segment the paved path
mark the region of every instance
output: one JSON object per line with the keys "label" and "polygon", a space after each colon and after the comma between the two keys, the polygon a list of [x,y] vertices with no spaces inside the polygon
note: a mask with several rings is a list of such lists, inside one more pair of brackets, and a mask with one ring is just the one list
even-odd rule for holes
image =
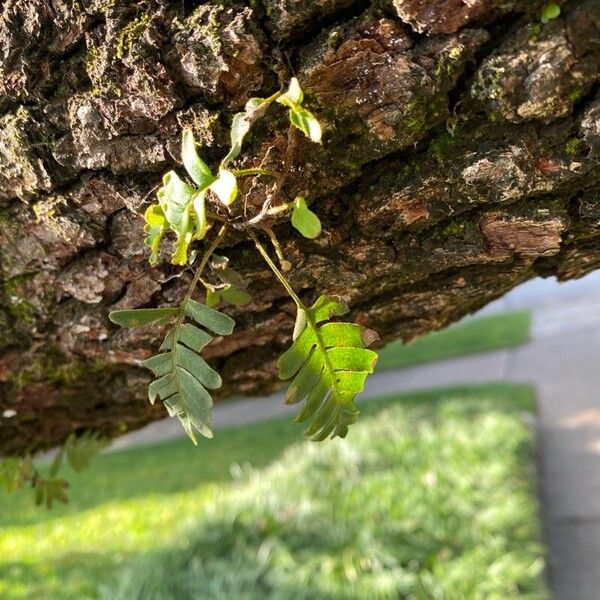
{"label": "paved path", "polygon": [[[547,282],[535,282],[521,292],[514,292],[487,308],[485,312],[535,306],[532,330],[532,342],[517,349],[488,353],[375,375],[370,378],[362,399],[389,393],[451,385],[499,380],[533,383],[538,390],[541,478],[546,528],[550,550],[550,577],[554,600],[600,600],[600,274],[572,285],[558,288]],[[261,399],[247,399],[216,405],[215,427],[250,423],[296,410],[283,404],[281,394]],[[153,423],[145,429],[120,438],[112,447],[117,448],[169,439],[181,435],[180,425],[174,419]]]}

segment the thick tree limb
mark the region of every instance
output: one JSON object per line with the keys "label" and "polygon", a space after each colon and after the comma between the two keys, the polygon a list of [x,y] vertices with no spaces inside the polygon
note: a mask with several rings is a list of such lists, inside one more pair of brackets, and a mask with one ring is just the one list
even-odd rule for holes
{"label": "thick tree limb", "polygon": [[[178,162],[180,128],[193,125],[209,160],[223,155],[231,116],[251,95],[270,95],[296,73],[307,93],[307,102],[325,126],[324,146],[316,147],[276,119],[262,120],[249,141],[247,166],[261,165],[285,172],[283,194],[305,193],[324,223],[324,234],[315,241],[299,239],[285,222],[273,222],[291,263],[293,285],[309,302],[319,293],[338,293],[351,303],[353,318],[380,332],[383,342],[401,336],[406,340],[448,324],[536,275],[576,278],[600,266],[600,99],[597,95],[600,58],[600,0],[563,2],[561,17],[543,25],[539,21],[540,3],[523,0],[444,1],[272,0],[251,3],[83,0],[7,0],[0,10],[0,413],[17,415],[0,419],[0,454],[40,450],[62,442],[70,432],[94,428],[113,436],[165,415],[144,400],[148,374],[137,365],[157,346],[157,331],[116,329],[107,320],[108,309],[177,303],[191,274],[178,272],[164,260],[155,270],[148,266],[140,216],[163,172]],[[239,322],[234,335],[210,347],[210,356],[225,376],[223,394],[268,392],[277,386],[274,359],[290,341],[294,308],[248,243],[232,235],[220,248],[251,281],[252,304],[228,311]],[[261,205],[268,190],[259,178],[246,190],[248,207]]]}

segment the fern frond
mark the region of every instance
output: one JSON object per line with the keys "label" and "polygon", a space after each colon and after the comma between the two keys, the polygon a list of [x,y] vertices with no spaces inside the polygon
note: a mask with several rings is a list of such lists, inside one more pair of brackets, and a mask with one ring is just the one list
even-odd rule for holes
{"label": "fern frond", "polygon": [[334,297],[321,296],[313,306],[305,310],[300,308],[292,346],[282,355],[277,364],[280,378],[284,380],[292,379],[286,395],[286,403],[292,404],[304,401],[304,405],[296,419],[297,423],[313,419],[305,434],[314,441],[320,441],[328,437],[346,437],[348,426],[355,422],[359,413],[354,402],[356,395],[363,390],[366,377],[373,372],[378,354],[365,348],[377,338],[375,333],[357,324],[329,321],[332,317],[342,316],[348,312],[347,306]]}
{"label": "fern frond", "polygon": [[[218,389],[223,384],[220,375],[208,365],[199,353],[213,338],[209,333],[190,322],[184,322],[182,317],[167,334],[160,348],[162,352],[141,363],[154,372],[157,378],[150,384],[148,392],[149,399],[152,404],[159,398],[163,401],[170,416],[175,416],[179,418],[186,432],[195,444],[197,444],[196,431],[208,438],[214,437],[211,429],[213,401],[208,390]],[[183,306],[184,316],[190,319],[200,326],[218,335],[230,335],[236,322],[231,318],[213,309],[189,299]]]}
{"label": "fern frond", "polygon": [[33,485],[35,492],[35,501],[37,505],[45,504],[49,511],[52,507],[54,502],[57,500],[63,503],[68,503],[68,497],[66,491],[68,487],[67,481],[60,479],[49,479],[38,477],[34,481]]}
{"label": "fern frond", "polygon": [[85,469],[91,461],[100,451],[109,446],[110,442],[108,438],[102,437],[98,432],[86,431],[80,437],[76,437],[71,433],[64,446],[69,464],[74,471],[79,472]]}

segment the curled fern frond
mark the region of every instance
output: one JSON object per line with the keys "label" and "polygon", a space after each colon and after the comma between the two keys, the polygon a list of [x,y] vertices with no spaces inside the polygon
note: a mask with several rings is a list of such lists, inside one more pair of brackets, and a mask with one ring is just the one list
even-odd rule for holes
{"label": "curled fern frond", "polygon": [[[209,366],[199,353],[213,338],[209,333],[192,323],[179,320],[167,334],[160,348],[162,352],[146,360],[141,364],[153,371],[157,378],[150,385],[148,391],[149,400],[153,405],[158,397],[163,401],[170,416],[179,418],[186,432],[195,444],[197,444],[196,431],[208,438],[213,438],[211,427],[212,420],[213,400],[208,390],[221,388],[222,380],[218,373]],[[209,307],[189,299],[183,307],[184,315],[202,327],[218,335],[230,335],[235,324],[231,318]]]}
{"label": "curled fern frond", "polygon": [[296,322],[293,345],[281,356],[277,364],[280,378],[284,380],[293,379],[286,394],[286,404],[305,403],[296,419],[297,423],[313,419],[304,434],[314,441],[320,441],[328,437],[346,437],[348,426],[356,421],[358,414],[354,401],[357,394],[363,390],[366,378],[373,370],[378,357],[376,352],[366,349],[377,337],[375,333],[357,324],[329,321],[332,317],[342,316],[348,312],[347,306],[337,299],[329,296],[321,296],[311,308],[299,309],[299,317]]}

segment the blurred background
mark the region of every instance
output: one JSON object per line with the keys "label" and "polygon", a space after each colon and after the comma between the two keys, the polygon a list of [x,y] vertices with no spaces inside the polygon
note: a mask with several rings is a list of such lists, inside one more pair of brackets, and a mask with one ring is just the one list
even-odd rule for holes
{"label": "blurred background", "polygon": [[405,346],[395,342],[382,351],[378,367],[361,398],[361,418],[346,439],[318,444],[303,442],[301,425],[292,423],[281,396],[233,400],[216,406],[216,437],[194,449],[176,421],[167,419],[120,438],[81,475],[71,476],[70,503],[47,510],[34,507],[29,491],[0,496],[0,598],[116,599],[294,598],[577,599],[599,598],[600,564],[600,272],[562,285],[553,279],[530,281],[464,321]]}

